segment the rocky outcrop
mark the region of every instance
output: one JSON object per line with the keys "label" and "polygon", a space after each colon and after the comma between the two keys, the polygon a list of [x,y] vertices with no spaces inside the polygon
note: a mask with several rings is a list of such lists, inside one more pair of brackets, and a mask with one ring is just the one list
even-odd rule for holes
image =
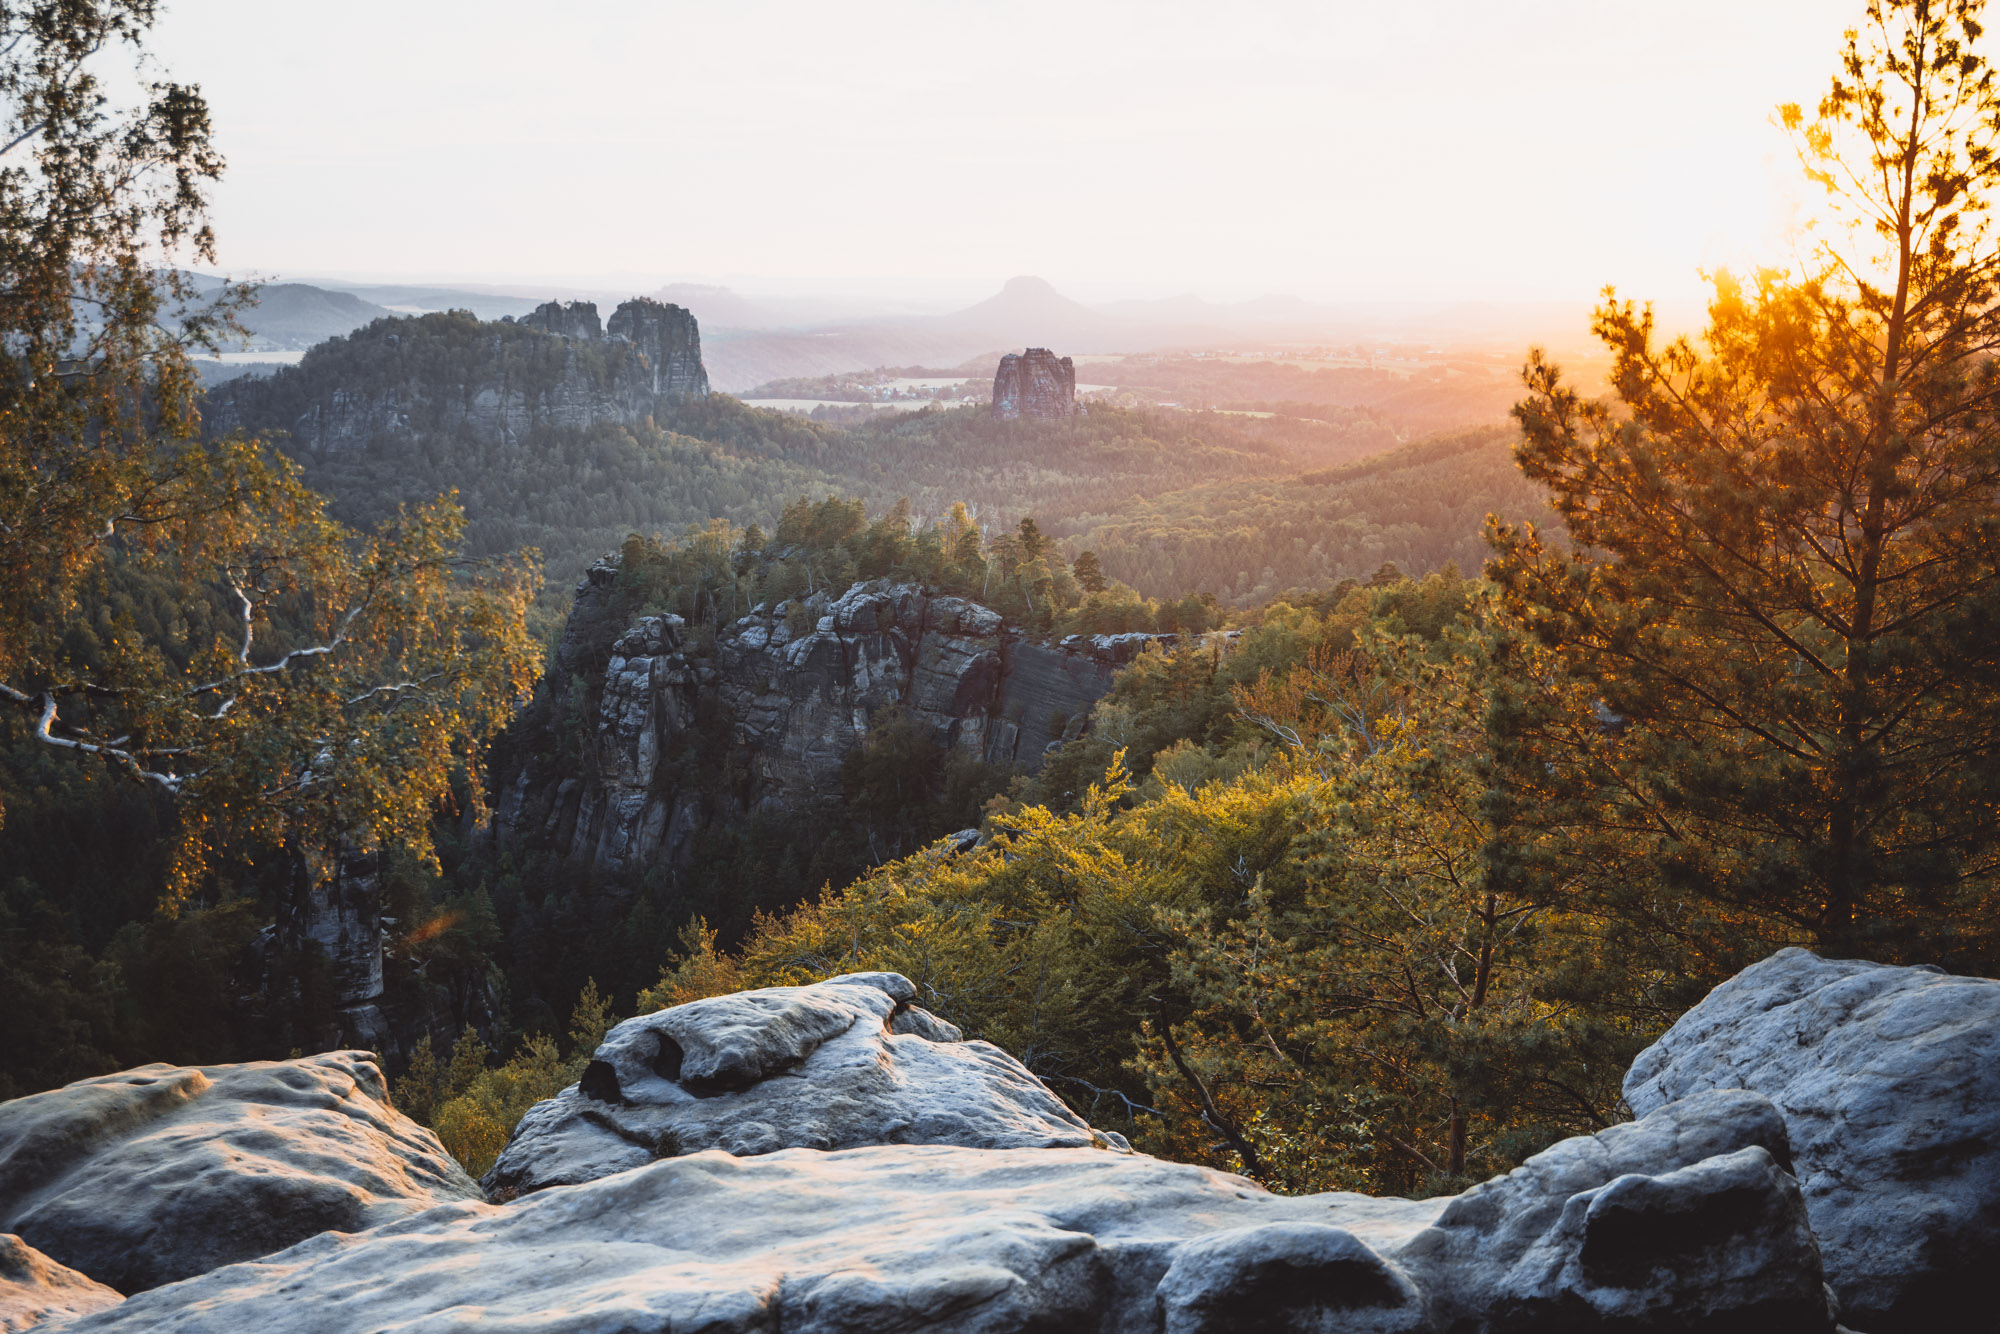
{"label": "rocky outcrop", "polygon": [[[74,1329],[200,1333],[272,1328],[311,1334],[475,1324],[514,1331],[698,1328],[711,1334],[1064,1330],[1200,1334],[1311,1330],[1417,1334],[1661,1331],[1811,1334],[1908,1328],[1916,1310],[1940,1329],[1975,1328],[1984,1304],[1945,1259],[1992,1255],[1990,1202],[1992,990],[2000,985],[1918,970],[1829,962],[1791,950],[1720,987],[1634,1066],[1627,1096],[1646,1109],[1638,1120],[1558,1143],[1511,1172],[1451,1198],[1414,1201],[1338,1193],[1280,1198],[1230,1173],[1155,1159],[1093,1134],[1024,1071],[914,1007],[903,978],[876,973],[698,1002],[618,1025],[575,1087],[535,1109],[507,1151],[497,1204],[466,1198],[465,1183],[382,1192],[401,1155],[355,1152],[340,1113],[353,1099],[312,1076],[313,1065],[354,1066],[355,1054],[200,1072],[153,1067],[0,1106],[0,1225],[66,1201],[74,1235],[119,1238],[72,1259],[22,1226],[24,1244],[0,1240],[0,1322],[35,1304],[97,1304]],[[252,1132],[158,1134],[192,1077],[267,1080],[237,1093]],[[327,1181],[390,1196],[398,1209],[300,1239]],[[136,1256],[169,1255],[188,1278],[124,1300],[94,1287]],[[262,1238],[243,1263],[200,1250],[211,1234],[233,1228]],[[1854,1145],[1838,1144],[1839,1116],[1853,1116]],[[323,1115],[308,1125],[290,1111],[310,1101]],[[1899,1266],[1911,1279],[1883,1300]]]}
{"label": "rocky outcrop", "polygon": [[1056,358],[1050,349],[1030,347],[1022,354],[1006,354],[1001,360],[996,374],[991,403],[992,416],[1003,419],[1066,419],[1076,415],[1074,363],[1071,357]]}
{"label": "rocky outcrop", "polygon": [[604,335],[596,305],[591,302],[574,301],[566,303],[551,301],[542,304],[529,314],[521,318],[520,323],[543,332],[560,336],[588,340],[597,340]]}
{"label": "rocky outcrop", "polygon": [[138,1297],[96,1318],[90,1329],[178,1332],[273,1329],[322,1334],[447,1322],[457,1312],[507,1330],[698,1329],[710,1332],[959,1331],[1354,1331],[1723,1330],[1823,1334],[1834,1327],[1797,1190],[1768,1141],[1783,1129],[1761,1098],[1716,1094],[1532,1159],[1521,1171],[1457,1200],[1406,1201],[1342,1194],[1281,1198],[1229,1173],[1092,1148],[979,1149],[926,1144],[737,1157],[711,1149],[499,1205],[457,1203],[353,1237],[326,1234],[259,1263],[241,1264]]}
{"label": "rocky outcrop", "polygon": [[1789,948],[1755,965],[1716,989],[1637,1058],[1625,1081],[1625,1099],[1642,1113],[1711,1088],[1748,1088],[1771,1099],[1785,1119],[1806,1204],[1848,1325],[1877,1334],[1948,1328],[1989,1301],[1984,1289],[2000,1251],[2000,982],[1947,975],[1938,970],[1823,959]]}
{"label": "rocky outcrop", "polygon": [[745,1157],[799,1146],[827,1150],[882,1144],[944,1144],[983,1148],[1107,1146],[1124,1151],[1122,1138],[1097,1134],[1012,1057],[987,1042],[963,1042],[958,1030],[913,1004],[915,987],[898,974],[866,972],[808,986],[775,988],[700,1000],[616,1025],[596,1051],[580,1083],[529,1111],[482,1185],[495,1195],[576,1183],[710,1148]]}
{"label": "rocky outcrop", "polygon": [[[615,601],[617,565],[597,565],[579,584],[569,625],[552,658],[545,697],[552,698],[592,664],[591,637],[616,634],[598,680],[596,722],[580,768],[562,769],[531,756],[496,767],[496,831],[514,845],[558,850],[592,866],[611,870],[685,859],[698,829],[749,814],[830,810],[839,803],[841,762],[865,740],[873,718],[895,706],[939,747],[997,766],[1037,769],[1050,746],[1080,732],[1095,701],[1109,690],[1119,656],[1084,641],[1059,647],[1025,642],[990,608],[907,584],[859,582],[837,597],[824,594],[759,608],[724,628],[702,654],[688,652],[677,616],[645,617],[619,632],[607,610]],[[692,759],[697,717],[725,718],[743,782],[725,787]]]}
{"label": "rocky outcrop", "polygon": [[19,1334],[30,1329],[47,1332],[66,1327],[77,1318],[115,1306],[125,1300],[120,1293],[50,1259],[11,1234],[0,1233],[0,1334]]}
{"label": "rocky outcrop", "polygon": [[430,1132],[391,1108],[380,1071],[366,1052],[333,1052],[305,1059],[209,1067],[144,1066],[0,1104],[0,1227],[61,1263],[128,1294],[273,1252],[328,1229],[353,1232],[453,1201],[480,1195]]}
{"label": "rocky outcrop", "polygon": [[443,439],[489,444],[514,441],[537,428],[587,428],[604,423],[631,425],[651,419],[665,403],[708,393],[696,320],[681,308],[639,298],[620,304],[600,336],[595,305],[547,303],[518,322],[482,322],[463,311],[381,320],[311,349],[300,364],[266,377],[246,377],[216,387],[204,402],[205,429],[214,437],[236,430],[284,432],[286,452],[308,459],[364,451],[435,447]]}
{"label": "rocky outcrop", "polygon": [[656,394],[679,398],[704,396],[709,392],[708,378],[702,362],[697,319],[687,309],[642,296],[621,303],[606,325],[605,333],[610,339],[623,341],[638,349],[651,376],[651,391]]}

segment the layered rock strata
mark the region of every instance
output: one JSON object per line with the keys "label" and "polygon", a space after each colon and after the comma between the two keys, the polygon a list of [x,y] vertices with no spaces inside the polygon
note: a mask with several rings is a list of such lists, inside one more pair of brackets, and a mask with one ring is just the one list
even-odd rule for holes
{"label": "layered rock strata", "polygon": [[992,416],[1003,419],[1066,419],[1076,415],[1074,362],[1070,357],[1057,358],[1048,348],[1028,348],[1024,353],[1004,355],[997,369],[991,403]]}
{"label": "layered rock strata", "polygon": [[1824,959],[1790,948],[1754,965],[1715,990],[1634,1061],[1623,1090],[1634,1111],[1643,1113],[1712,1088],[1748,1088],[1771,1099],[1785,1119],[1806,1204],[1847,1324],[1871,1334],[1918,1334],[1945,1327],[1987,1302],[1984,1289],[2000,1251],[2000,982],[1945,974],[1939,970]]}
{"label": "layered rock strata", "polygon": [[747,1157],[793,1147],[829,1150],[880,1144],[943,1144],[982,1148],[1125,1147],[1122,1138],[1096,1133],[1013,1058],[988,1042],[963,1042],[958,1030],[914,1004],[915,986],[897,973],[863,973],[802,987],[772,988],[697,1001],[622,1022],[600,1044],[580,1084],[530,1110],[482,1184],[491,1194],[516,1193],[589,1180],[709,1148]]}
{"label": "layered rock strata", "polygon": [[333,1052],[304,1059],[208,1067],[144,1066],[0,1104],[0,1229],[99,1282],[129,1294],[270,1253],[327,1230],[354,1232],[456,1200],[480,1198],[477,1188],[428,1131],[390,1107],[381,1073],[366,1052]]}
{"label": "layered rock strata", "polygon": [[[935,595],[913,584],[859,582],[837,597],[823,594],[756,609],[720,631],[706,654],[687,653],[677,616],[642,617],[616,637],[601,676],[596,722],[579,769],[558,769],[531,756],[496,767],[496,832],[513,845],[558,850],[602,870],[685,860],[701,827],[750,814],[832,810],[840,799],[840,768],[882,710],[897,706],[940,747],[995,766],[1038,768],[1049,747],[1081,732],[1095,701],[1107,693],[1127,645],[1098,646],[1087,640],[1061,647],[1025,642],[993,611],[963,598]],[[617,565],[602,562],[580,582],[565,638],[552,657],[545,694],[553,696],[591,656],[583,640],[602,630],[617,578]],[[745,782],[727,789],[689,760],[698,715],[726,718]]]}

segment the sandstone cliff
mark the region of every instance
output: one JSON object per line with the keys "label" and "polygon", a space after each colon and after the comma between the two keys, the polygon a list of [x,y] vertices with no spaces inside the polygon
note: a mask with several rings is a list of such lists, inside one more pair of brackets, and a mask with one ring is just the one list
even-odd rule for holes
{"label": "sandstone cliff", "polygon": [[331,339],[308,352],[301,364],[266,378],[243,378],[215,388],[208,397],[206,426],[213,435],[237,429],[288,432],[288,451],[309,456],[373,449],[431,448],[442,438],[508,441],[536,427],[586,428],[605,422],[631,424],[653,416],[662,401],[707,395],[697,322],[682,308],[637,297],[620,305],[601,334],[595,305],[547,303],[519,322],[483,322],[462,311],[377,321],[344,338]]}
{"label": "sandstone cliff", "polygon": [[526,729],[555,726],[551,716],[581,681],[592,707],[580,755],[569,760],[525,747],[503,747],[493,775],[498,837],[515,846],[560,852],[598,869],[620,870],[685,859],[697,829],[757,813],[838,813],[842,762],[862,743],[881,710],[897,707],[941,750],[995,766],[1035,770],[1051,745],[1080,732],[1095,701],[1109,690],[1115,668],[1134,654],[1139,636],[1074,639],[1058,646],[1029,642],[987,607],[908,584],[875,581],[754,610],[698,645],[677,616],[620,617],[617,563],[606,560],[578,583],[575,606]]}
{"label": "sandstone cliff", "polygon": [[991,406],[993,416],[1004,419],[1038,418],[1049,419],[1069,418],[1076,415],[1074,363],[1071,357],[1056,358],[1050,349],[1030,347],[1022,354],[1008,354],[1002,358],[996,374]]}

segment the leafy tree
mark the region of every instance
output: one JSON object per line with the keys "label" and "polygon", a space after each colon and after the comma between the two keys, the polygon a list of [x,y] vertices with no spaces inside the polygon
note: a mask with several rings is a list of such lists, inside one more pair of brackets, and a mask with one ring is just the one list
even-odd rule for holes
{"label": "leafy tree", "polygon": [[[427,851],[434,805],[531,682],[536,654],[521,625],[533,573],[524,564],[477,576],[454,557],[463,518],[448,500],[405,511],[370,536],[334,524],[294,467],[239,439],[203,447],[189,346],[214,346],[247,294],[226,288],[219,301],[200,306],[192,279],[149,258],[186,252],[213,260],[204,193],[222,171],[198,88],[150,79],[143,42],[158,10],[152,0],[57,0],[0,10],[0,96],[5,96],[6,145],[0,163],[0,447],[0,698],[34,742],[153,786],[177,800],[181,822],[168,899],[185,896],[217,858],[279,847],[310,872],[346,847],[401,843]],[[172,589],[186,622],[174,633],[99,612],[138,580]],[[93,71],[114,50],[130,55],[141,78],[139,103],[121,107]]]}
{"label": "leafy tree", "polygon": [[1285,769],[1310,779],[1300,813],[1299,878],[1255,883],[1242,901],[1173,911],[1175,980],[1190,999],[1186,1022],[1154,1024],[1142,1058],[1176,1156],[1211,1156],[1290,1190],[1365,1189],[1403,1194],[1458,1190],[1567,1134],[1602,1127],[1617,1116],[1618,1080],[1636,1047],[1616,1008],[1566,994],[1562,974],[1581,956],[1603,965],[1569,881],[1515,875],[1507,846],[1517,831],[1495,816],[1482,720],[1495,672],[1489,637],[1456,629],[1437,647],[1378,623],[1353,649],[1319,650],[1285,674],[1236,688],[1240,710],[1279,740]]}
{"label": "leafy tree", "polygon": [[[1529,362],[1518,457],[1525,474],[1549,488],[1569,546],[1530,527],[1496,526],[1494,571],[1516,620],[1550,646],[1603,712],[1596,728],[1570,729],[1569,754],[1594,753],[1603,828],[1619,830],[1631,859],[1660,866],[1679,889],[1761,918],[1769,939],[1809,938],[1825,949],[1893,954],[1952,948],[1936,924],[1972,922],[2000,849],[2000,513],[2000,253],[1989,203],[2000,169],[2000,90],[1975,44],[1981,33],[1977,0],[1873,0],[1816,112],[1781,107],[1809,178],[1825,188],[1830,214],[1800,272],[1763,271],[1747,284],[1719,275],[1702,339],[1658,344],[1651,312],[1608,296],[1594,324],[1614,358],[1612,401],[1586,399],[1539,353]],[[1554,737],[1525,767],[1562,768]]]}

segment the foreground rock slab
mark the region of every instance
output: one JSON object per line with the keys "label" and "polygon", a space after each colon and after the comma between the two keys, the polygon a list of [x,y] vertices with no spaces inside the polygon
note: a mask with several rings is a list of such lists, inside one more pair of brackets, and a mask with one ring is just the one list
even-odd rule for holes
{"label": "foreground rock slab", "polygon": [[427,1130],[390,1108],[380,1071],[367,1053],[348,1051],[295,1060],[210,1067],[151,1065],[0,1103],[0,1226],[59,1262],[128,1294],[279,1250],[327,1229],[357,1231],[450,1201],[480,1198],[478,1189]]}
{"label": "foreground rock slab", "polygon": [[922,1331],[1253,1334],[1257,1331],[1502,1334],[1539,1330],[1756,1330],[1758,1334],[1827,1334],[1833,1324],[1797,1186],[1783,1169],[1784,1130],[1774,1107],[1752,1093],[1709,1093],[1590,1138],[1563,1142],[1515,1172],[1454,1200],[1410,1201],[1342,1194],[1281,1198],[1229,1173],[1106,1150],[880,1146],[832,1153],[797,1148],[749,1158],[706,1150],[508,1204],[454,1203],[356,1235],[326,1233],[279,1254],[142,1294],[77,1326],[80,1330],[208,1334],[267,1328],[307,1334],[490,1327],[521,1334],[667,1329],[718,1334]]}
{"label": "foreground rock slab", "polygon": [[114,1307],[125,1299],[118,1292],[56,1262],[10,1234],[0,1233],[0,1334],[18,1334],[29,1330],[52,1331],[67,1325],[79,1317]]}
{"label": "foreground rock slab", "polygon": [[914,1005],[915,987],[898,973],[863,973],[800,987],[772,988],[701,1000],[622,1022],[607,1034],[579,1084],[529,1110],[483,1183],[496,1197],[587,1181],[709,1148],[745,1157],[798,1147],[832,1150],[882,1144],[942,1144],[981,1148],[1123,1147],[1123,1141],[1098,1135],[1017,1061],[989,1043],[961,1041],[959,1031]]}
{"label": "foreground rock slab", "polygon": [[1962,1328],[1966,1313],[1989,1308],[1993,1268],[2000,1255],[2000,982],[1945,974],[1937,970],[1822,959],[1804,950],[1787,949],[1753,966],[1714,990],[1636,1060],[1625,1081],[1625,1099],[1640,1114],[1708,1088],[1744,1088],[1768,1096],[1784,1116],[1804,1197],[1846,1325],[1878,1334]]}

